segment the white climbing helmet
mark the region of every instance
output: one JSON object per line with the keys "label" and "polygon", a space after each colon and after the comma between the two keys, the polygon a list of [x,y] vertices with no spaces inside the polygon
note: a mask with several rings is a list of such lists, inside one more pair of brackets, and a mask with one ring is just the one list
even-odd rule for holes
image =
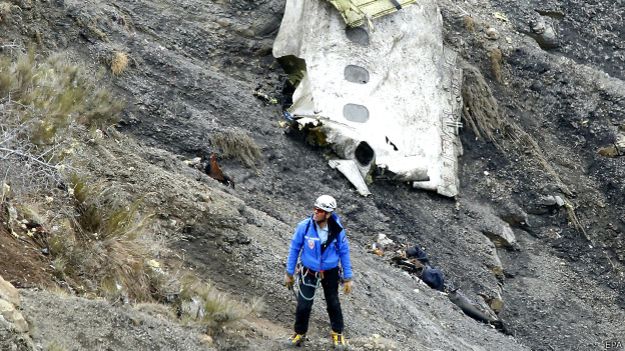
{"label": "white climbing helmet", "polygon": [[314,206],[323,210],[327,212],[332,212],[336,209],[337,205],[336,201],[332,196],[328,195],[320,195],[316,200]]}

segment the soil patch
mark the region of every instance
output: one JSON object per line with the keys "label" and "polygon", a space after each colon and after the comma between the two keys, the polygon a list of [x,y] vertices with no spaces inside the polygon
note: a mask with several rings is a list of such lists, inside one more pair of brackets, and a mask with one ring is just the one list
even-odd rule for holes
{"label": "soil patch", "polygon": [[14,237],[0,226],[0,275],[16,287],[50,287],[54,285],[53,274],[49,259],[41,253],[40,249],[31,243],[19,239]]}

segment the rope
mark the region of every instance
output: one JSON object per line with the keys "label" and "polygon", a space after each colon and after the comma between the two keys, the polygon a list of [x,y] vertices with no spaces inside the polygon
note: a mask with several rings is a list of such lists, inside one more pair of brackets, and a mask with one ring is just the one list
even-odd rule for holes
{"label": "rope", "polygon": [[[309,274],[309,270],[302,267],[296,275],[295,284],[293,285],[297,286],[297,293],[294,288],[295,299],[297,299],[298,293],[304,300],[309,301],[313,300],[315,296],[317,290],[321,284],[321,279],[319,279],[319,272],[315,272],[314,276],[316,281],[316,284],[307,284],[305,277]],[[299,287],[300,287],[300,280],[303,285],[314,288],[313,293],[311,297],[306,297]]]}

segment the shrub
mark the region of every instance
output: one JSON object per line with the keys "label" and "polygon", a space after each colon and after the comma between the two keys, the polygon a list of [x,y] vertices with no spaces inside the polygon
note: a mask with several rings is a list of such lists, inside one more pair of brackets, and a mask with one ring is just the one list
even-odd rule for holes
{"label": "shrub", "polygon": [[73,135],[84,132],[84,128],[97,128],[116,122],[123,105],[104,87],[97,86],[86,70],[80,66],[72,63],[62,55],[58,54],[38,61],[35,54],[32,50],[27,54],[21,54],[13,60],[8,57],[0,57],[0,169],[6,170],[4,177],[6,182],[12,186],[15,193],[29,192],[33,193],[60,183],[60,167],[66,155],[73,147]]}
{"label": "shrub", "polygon": [[491,66],[491,71],[494,77],[497,82],[502,83],[503,81],[502,74],[502,70],[503,54],[499,48],[495,47],[490,49],[488,54]]}
{"label": "shrub", "polygon": [[222,150],[223,157],[236,158],[248,167],[253,167],[262,154],[259,147],[256,143],[248,134],[241,130],[237,129],[233,129],[217,132],[211,137],[211,141],[214,146]]}
{"label": "shrub", "polygon": [[192,276],[188,275],[182,278],[182,287],[179,299],[182,318],[190,322],[200,323],[207,328],[207,332],[212,333],[219,332],[226,325],[236,322],[262,310],[264,303],[259,297],[248,302],[235,299],[228,294],[220,291],[210,283],[203,282]]}
{"label": "shrub", "polygon": [[35,59],[35,55],[32,51],[28,54],[22,55],[13,62],[6,58],[0,60],[0,98],[11,104],[11,108],[20,115],[21,122],[32,122],[30,138],[33,142],[45,144],[51,142],[71,124],[77,122],[89,127],[100,127],[117,122],[122,103],[112,98],[110,91],[103,87],[97,86],[82,66],[70,63],[67,58],[60,54],[53,55],[39,63]]}
{"label": "shrub", "polygon": [[146,263],[151,256],[149,243],[143,240],[149,227],[149,216],[143,216],[138,212],[139,202],[128,205],[118,204],[111,200],[115,192],[107,188],[102,190],[100,186],[89,184],[77,176],[71,176],[71,192],[74,198],[74,213],[68,214],[63,229],[50,238],[50,247],[56,269],[59,275],[77,286],[82,285],[85,292],[92,292],[112,300],[133,301],[151,301],[158,297],[154,294],[161,289],[151,283],[155,281],[150,277],[157,273]]}
{"label": "shrub", "polygon": [[465,15],[464,17],[463,15],[463,23],[466,29],[470,32],[474,32],[476,28],[476,24],[474,18],[469,15]]}
{"label": "shrub", "polygon": [[127,67],[129,61],[126,53],[117,51],[118,52],[114,52],[113,57],[111,60],[111,70],[114,75],[118,75],[124,72]]}

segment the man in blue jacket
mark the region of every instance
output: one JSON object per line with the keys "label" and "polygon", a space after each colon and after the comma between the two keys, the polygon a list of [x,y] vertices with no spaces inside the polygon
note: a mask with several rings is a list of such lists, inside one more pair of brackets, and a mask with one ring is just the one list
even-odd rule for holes
{"label": "man in blue jacket", "polygon": [[[299,273],[299,290],[294,329],[295,333],[289,340],[290,345],[299,346],[304,341],[307,331],[316,288],[322,285],[332,329],[331,336],[335,349],[344,349],[346,345],[343,335],[344,323],[338,294],[339,284],[342,280],[345,294],[349,294],[352,289],[352,270],[348,243],[345,231],[340,222],[338,215],[334,212],[337,206],[334,197],[327,195],[322,195],[315,201],[313,214],[299,223],[296,228],[291,243],[287,261],[285,283],[288,288],[292,288],[295,281],[294,275]],[[296,273],[296,265],[301,253],[301,264]],[[343,271],[343,277],[340,276],[339,263]]]}

